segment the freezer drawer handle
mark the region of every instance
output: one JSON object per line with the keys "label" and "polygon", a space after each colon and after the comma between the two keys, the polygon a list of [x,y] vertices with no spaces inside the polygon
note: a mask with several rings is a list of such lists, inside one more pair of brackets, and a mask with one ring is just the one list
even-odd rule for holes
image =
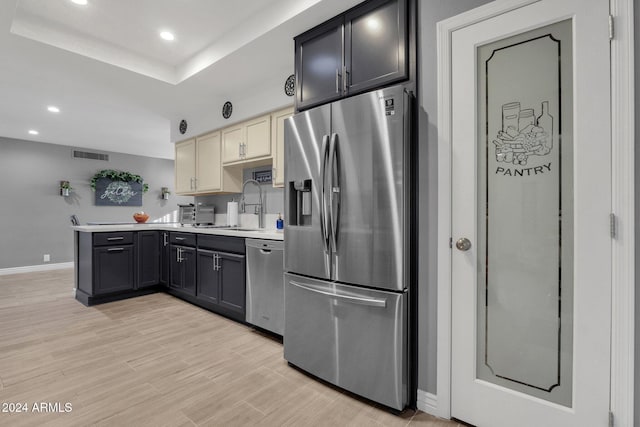
{"label": "freezer drawer handle", "polygon": [[334,298],[339,299],[356,304],[386,308],[386,299],[368,298],[363,298],[337,294],[330,292],[320,290],[294,281],[290,281],[290,284],[309,291],[325,295]]}

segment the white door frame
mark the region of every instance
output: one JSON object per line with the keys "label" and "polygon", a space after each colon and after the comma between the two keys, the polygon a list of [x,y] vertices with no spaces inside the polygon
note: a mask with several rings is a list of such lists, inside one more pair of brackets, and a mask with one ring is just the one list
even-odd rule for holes
{"label": "white door frame", "polygon": [[[634,340],[635,298],[634,165],[634,52],[633,36],[634,24],[633,0],[610,0],[611,14],[614,18],[614,37],[611,43],[612,149],[612,200],[611,211],[615,216],[615,238],[612,243],[612,291],[611,380],[610,407],[617,426],[632,426],[634,418]],[[451,320],[452,307],[451,294],[451,164],[452,107],[451,92],[451,34],[455,31],[481,21],[536,2],[541,0],[498,0],[438,23],[438,234],[437,251],[438,261],[437,310],[437,397],[427,409],[431,414],[445,418],[451,418],[451,343],[452,339]]]}

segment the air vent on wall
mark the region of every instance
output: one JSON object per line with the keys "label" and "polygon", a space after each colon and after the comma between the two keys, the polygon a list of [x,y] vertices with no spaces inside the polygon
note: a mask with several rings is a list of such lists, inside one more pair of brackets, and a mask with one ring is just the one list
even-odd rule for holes
{"label": "air vent on wall", "polygon": [[72,157],[77,158],[96,160],[109,161],[109,155],[100,153],[81,151],[77,150],[73,150],[72,153]]}

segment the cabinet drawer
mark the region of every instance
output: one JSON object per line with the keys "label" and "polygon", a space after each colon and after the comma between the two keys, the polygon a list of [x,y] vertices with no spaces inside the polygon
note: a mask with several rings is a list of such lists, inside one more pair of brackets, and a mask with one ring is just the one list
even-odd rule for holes
{"label": "cabinet drawer", "polygon": [[196,246],[196,235],[192,233],[170,232],[170,243],[179,245],[188,246]]}
{"label": "cabinet drawer", "polygon": [[93,242],[94,246],[117,245],[124,245],[133,243],[133,232],[111,232],[107,233],[94,233]]}
{"label": "cabinet drawer", "polygon": [[202,235],[198,235],[198,248],[216,251],[244,254],[245,252],[245,239],[238,237],[220,236]]}

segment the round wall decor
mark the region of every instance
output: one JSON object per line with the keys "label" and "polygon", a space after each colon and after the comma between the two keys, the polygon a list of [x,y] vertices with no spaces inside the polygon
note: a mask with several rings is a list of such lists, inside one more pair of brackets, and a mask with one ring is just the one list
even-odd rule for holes
{"label": "round wall decor", "polygon": [[233,110],[232,103],[229,101],[228,101],[224,103],[222,110],[222,116],[226,119],[228,119],[232,114],[232,108]]}
{"label": "round wall decor", "polygon": [[183,119],[183,120],[180,121],[179,126],[179,130],[181,134],[185,134],[187,130],[187,121]]}
{"label": "round wall decor", "polygon": [[284,86],[284,90],[285,94],[289,96],[293,96],[295,93],[295,75],[293,74],[286,79]]}

